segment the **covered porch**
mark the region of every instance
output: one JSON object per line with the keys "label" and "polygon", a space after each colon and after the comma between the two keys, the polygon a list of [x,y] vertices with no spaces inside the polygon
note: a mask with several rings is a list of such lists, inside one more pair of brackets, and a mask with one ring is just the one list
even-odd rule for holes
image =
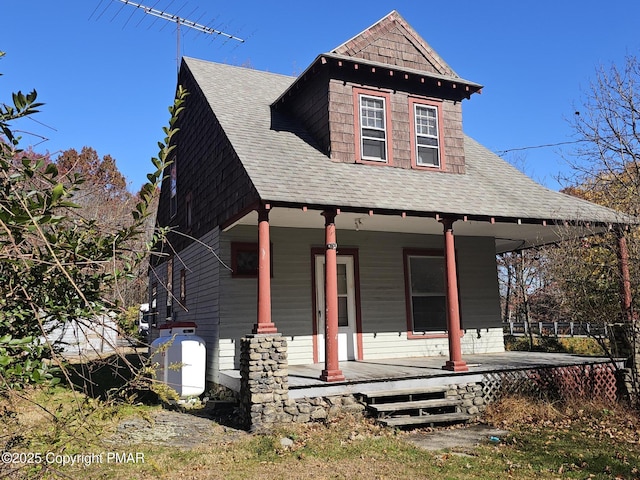
{"label": "covered porch", "polygon": [[[445,381],[460,375],[476,375],[488,371],[502,371],[517,368],[523,369],[561,365],[599,363],[591,359],[578,359],[574,356],[542,356],[530,353],[525,360],[519,352],[462,356],[460,339],[467,332],[461,325],[461,315],[458,297],[458,239],[463,238],[485,238],[493,242],[495,254],[561,241],[567,238],[600,234],[612,229],[618,234],[621,277],[621,298],[625,312],[629,309],[628,258],[624,233],[626,225],[599,221],[589,222],[584,219],[567,221],[552,217],[531,218],[476,216],[444,213],[346,208],[294,205],[262,202],[228,223],[224,229],[225,233],[239,225],[258,225],[258,252],[257,319],[253,329],[253,335],[288,334],[278,327],[278,315],[271,315],[271,294],[272,272],[270,233],[272,227],[318,230],[324,226],[324,245],[321,249],[325,267],[323,299],[324,308],[312,308],[327,319],[322,330],[314,331],[314,343],[322,343],[325,353],[311,364],[288,366],[289,388],[293,390],[335,384],[337,390],[351,384],[428,378],[430,382]],[[336,269],[336,257],[342,235],[365,231],[423,235],[441,239],[445,262],[444,271],[447,301],[445,334],[449,345],[449,356],[417,357],[374,360],[367,356],[357,355],[355,361],[343,362],[338,357],[338,313]],[[235,390],[240,377],[231,370],[221,370],[219,383]]]}

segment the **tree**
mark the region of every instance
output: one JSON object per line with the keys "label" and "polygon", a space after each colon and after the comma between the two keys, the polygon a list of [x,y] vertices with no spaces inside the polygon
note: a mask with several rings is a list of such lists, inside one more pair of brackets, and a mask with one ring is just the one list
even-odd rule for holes
{"label": "tree", "polygon": [[[636,56],[627,56],[622,67],[598,68],[594,80],[585,94],[582,106],[577,108],[571,121],[578,144],[573,157],[569,159],[574,175],[565,192],[617,210],[624,214],[636,216],[640,215],[640,64]],[[565,243],[561,250],[553,258],[554,276],[560,285],[575,315],[580,315],[594,322],[617,324],[613,346],[629,355],[627,363],[634,373],[635,385],[639,385],[638,364],[640,357],[639,334],[637,322],[638,290],[640,283],[640,240],[637,228],[624,232],[618,226],[606,235],[586,236],[579,241]],[[628,246],[632,299],[630,309],[621,302],[621,286],[626,282],[621,274],[619,252],[620,238]]]}
{"label": "tree", "polygon": [[12,104],[0,104],[0,129],[4,138],[0,143],[0,379],[0,389],[21,387],[29,383],[53,379],[47,358],[56,358],[55,346],[41,340],[49,326],[62,324],[72,319],[87,319],[103,312],[111,306],[111,300],[104,295],[105,287],[130,274],[146,257],[147,251],[132,251],[130,246],[142,233],[171,151],[171,140],[175,132],[174,123],[182,108],[185,92],[179,88],[174,104],[170,107],[171,117],[164,143],[160,142],[159,157],[152,159],[155,171],[150,173],[126,224],[110,230],[102,229],[97,221],[73,214],[79,206],[72,201],[83,183],[83,177],[79,172],[62,177],[57,166],[43,158],[35,158],[19,148],[20,138],[14,135],[11,124],[17,119],[35,114],[40,106],[35,90],[28,94],[13,93]]}
{"label": "tree", "polygon": [[78,174],[83,178],[84,182],[74,196],[74,202],[82,207],[80,214],[86,218],[94,220],[104,228],[121,226],[128,219],[131,208],[137,199],[128,191],[126,179],[119,170],[114,159],[109,155],[100,158],[94,148],[84,146],[79,154],[75,149],[64,150],[56,160],[56,165],[61,176],[67,177],[73,174]]}
{"label": "tree", "polygon": [[79,154],[74,148],[62,152],[56,161],[60,174],[65,175],[73,172],[80,173],[85,180],[91,182],[91,188],[86,190],[90,193],[97,192],[103,197],[109,199],[120,198],[128,199],[131,195],[127,189],[127,183],[125,178],[116,166],[116,161],[109,155],[105,155],[101,160],[94,148],[84,146]]}
{"label": "tree", "polygon": [[[101,158],[93,147],[84,146],[80,151],[69,149],[62,152],[55,162],[61,176],[68,177],[78,173],[84,180],[74,195],[74,203],[81,207],[72,212],[74,216],[95,222],[102,231],[114,231],[128,223],[132,209],[139,200],[137,196],[128,191],[126,179],[119,170],[113,157],[106,155]],[[113,284],[111,289],[112,303],[122,307],[123,312],[128,307],[137,306],[146,300],[148,279],[146,265],[140,264],[127,278],[123,278]],[[135,251],[140,251],[151,238],[155,221],[154,215],[149,215],[144,226],[144,233],[131,240],[130,248]],[[149,210],[155,212],[155,205]]]}
{"label": "tree", "polygon": [[[579,142],[570,164],[576,175],[574,180],[564,191],[568,193],[617,210],[624,214],[636,216],[640,215],[640,63],[636,56],[627,56],[622,67],[613,65],[607,69],[601,67],[597,69],[595,78],[585,95],[583,105],[577,109],[571,123]],[[616,236],[612,233],[597,239],[584,240],[591,248],[582,248],[580,256],[591,265],[593,271],[589,278],[581,277],[601,295],[586,297],[586,290],[581,297],[590,305],[609,305],[609,316],[621,318],[625,312],[613,307],[621,280],[618,268]],[[640,244],[637,231],[631,231],[625,234],[630,253],[631,281],[636,299],[640,276],[638,265]]]}
{"label": "tree", "polygon": [[578,191],[580,196],[590,194],[590,200],[633,215],[640,214],[640,64],[636,56],[628,56],[622,69],[613,64],[608,70],[601,66],[597,71],[595,80],[590,84],[581,107],[577,109],[571,123],[579,145],[570,163],[575,176],[570,183],[570,187],[579,186]]}

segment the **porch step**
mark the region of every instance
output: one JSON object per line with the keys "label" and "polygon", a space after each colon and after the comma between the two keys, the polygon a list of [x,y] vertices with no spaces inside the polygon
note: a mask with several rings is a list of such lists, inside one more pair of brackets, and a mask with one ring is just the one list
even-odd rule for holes
{"label": "porch step", "polygon": [[408,389],[391,390],[363,393],[359,395],[361,401],[366,404],[367,410],[376,417],[379,423],[386,426],[399,427],[426,425],[437,425],[466,422],[470,419],[471,415],[462,412],[462,400],[456,397],[447,397],[448,387],[441,387],[428,387]]}
{"label": "porch step", "polygon": [[424,410],[447,407],[456,407],[462,404],[462,400],[433,399],[431,400],[425,400],[376,404],[368,405],[368,408],[375,413],[382,414],[390,412],[395,412],[417,410]]}
{"label": "porch step", "polygon": [[428,387],[405,389],[386,390],[360,394],[362,401],[372,404],[390,402],[392,397],[405,398],[410,401],[419,399],[430,398],[443,398],[449,389],[448,387],[444,386],[440,387]]}

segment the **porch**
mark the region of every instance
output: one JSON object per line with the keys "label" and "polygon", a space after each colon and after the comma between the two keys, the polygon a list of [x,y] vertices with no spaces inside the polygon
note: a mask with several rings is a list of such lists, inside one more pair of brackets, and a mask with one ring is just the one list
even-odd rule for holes
{"label": "porch", "polygon": [[[443,370],[442,366],[448,358],[443,356],[425,357],[416,357],[340,362],[339,366],[345,377],[345,381],[335,382],[326,382],[319,379],[325,363],[288,366],[289,399],[298,399],[364,393],[396,389],[400,390],[472,383],[487,383],[487,378],[519,378],[527,371],[543,371],[563,368],[577,371],[601,365],[606,370],[612,372],[614,366],[608,358],[555,353],[510,351],[501,353],[465,355],[468,371],[455,372]],[[220,372],[219,383],[236,392],[240,391],[240,370],[224,370]],[[619,368],[623,367],[622,362],[617,362]]]}

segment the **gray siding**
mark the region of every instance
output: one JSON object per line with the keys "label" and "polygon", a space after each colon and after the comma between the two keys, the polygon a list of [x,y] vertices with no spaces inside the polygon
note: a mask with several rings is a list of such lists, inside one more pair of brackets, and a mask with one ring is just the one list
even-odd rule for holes
{"label": "gray siding", "polygon": [[[407,332],[403,262],[403,248],[443,248],[442,236],[415,235],[360,231],[337,231],[339,248],[353,247],[358,249],[364,358],[447,354],[447,339],[430,339],[406,340]],[[272,316],[279,332],[288,337],[290,347],[289,358],[291,363],[310,363],[313,358],[312,344],[313,320],[312,303],[311,248],[322,246],[324,239],[324,230],[271,228],[273,276],[271,284],[272,294]],[[456,246],[463,327],[476,335],[476,328],[489,329],[501,328],[494,242],[492,238],[456,237]],[[256,321],[257,299],[257,280],[253,278],[232,278],[230,271],[221,270],[221,291],[225,292],[220,298],[221,339],[237,339],[251,331]],[[220,243],[221,255],[226,262],[230,262],[231,242],[257,242],[257,227],[239,226],[222,234]],[[221,362],[222,368],[237,368],[237,346],[231,343]],[[475,343],[463,340],[463,345]]]}
{"label": "gray siding", "polygon": [[[321,230],[299,230],[271,228],[273,277],[271,282],[272,304],[272,318],[278,329],[289,341],[289,358],[295,362],[297,357],[295,351],[301,349],[296,342],[297,337],[311,336],[312,331],[312,306],[311,301],[312,287],[310,246],[321,244],[323,234]],[[221,287],[224,292],[220,302],[221,326],[221,338],[230,339],[237,339],[252,331],[257,319],[257,278],[232,278],[231,271],[221,271]],[[257,242],[257,227],[238,226],[221,236],[221,255],[230,262],[231,242]],[[313,353],[311,349],[306,352],[298,352],[304,359],[303,363],[312,363]],[[235,361],[226,363],[231,368],[238,368],[239,345],[235,344]],[[308,345],[309,338],[301,341]],[[233,352],[229,352],[224,354],[227,358]]]}
{"label": "gray siding", "polygon": [[[173,304],[173,321],[194,321],[197,325],[197,334],[206,342],[207,352],[207,380],[216,382],[219,369],[219,298],[220,294],[219,285],[219,271],[225,269],[217,257],[219,250],[219,229],[215,229],[204,236],[174,256],[173,289],[174,300]],[[166,282],[166,261],[156,268],[158,278],[158,302],[159,324],[163,323],[166,318],[166,304],[167,292],[164,286]],[[180,302],[180,272],[183,268],[186,273],[186,298],[184,302]],[[154,333],[157,338],[157,329]]]}

